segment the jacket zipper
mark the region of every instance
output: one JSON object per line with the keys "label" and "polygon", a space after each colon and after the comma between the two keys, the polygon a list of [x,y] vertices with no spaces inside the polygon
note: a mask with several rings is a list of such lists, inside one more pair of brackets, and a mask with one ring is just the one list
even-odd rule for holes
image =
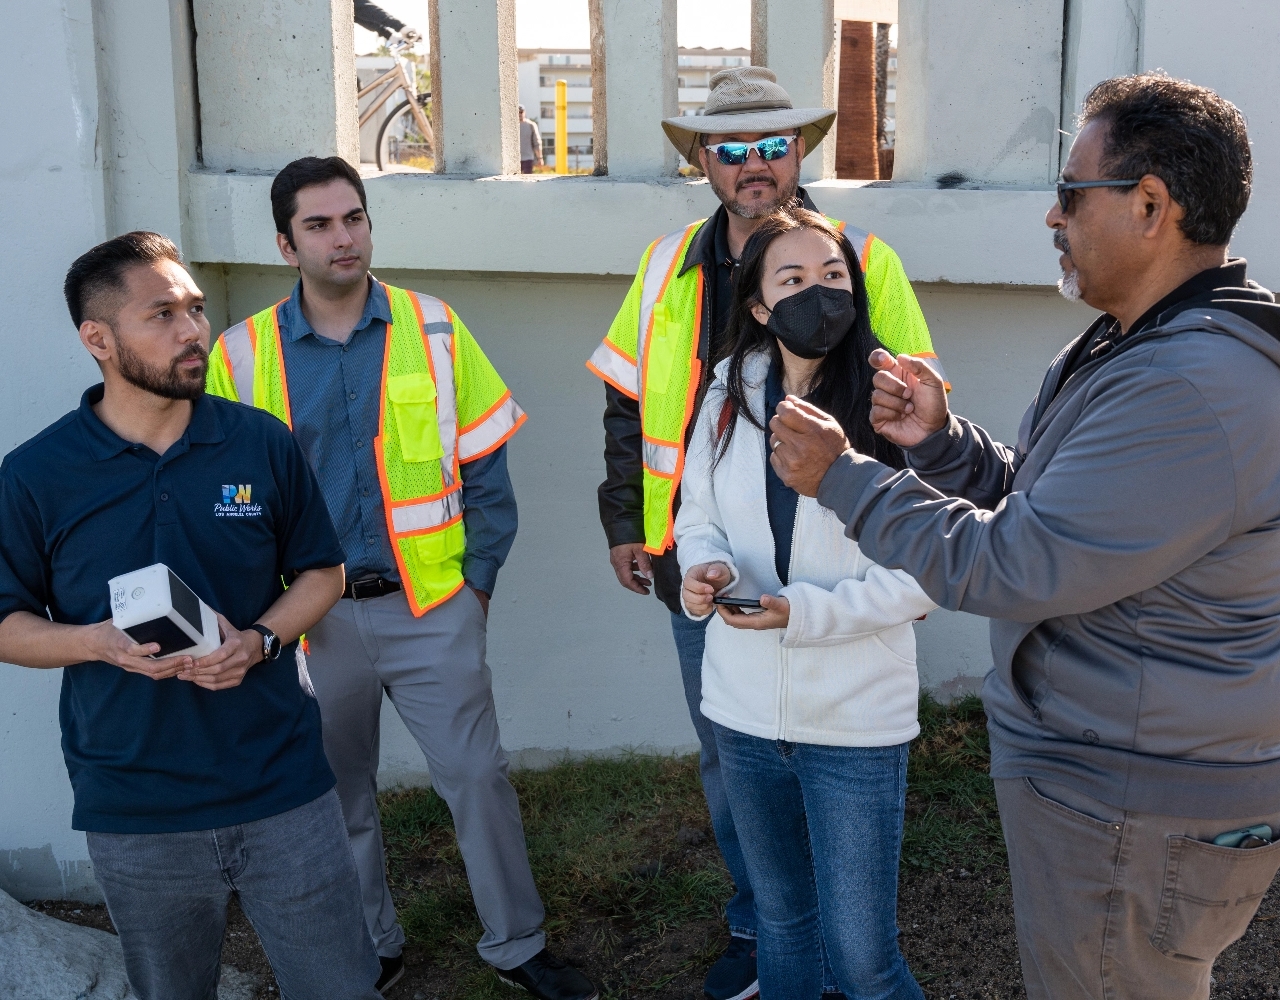
{"label": "jacket zipper", "polygon": [[[790,665],[789,650],[782,645],[785,629],[778,638],[780,658],[782,669],[782,689],[781,722],[779,739],[786,741],[788,736],[789,706],[791,689],[790,678]],[[800,516],[801,499],[798,499],[793,524],[793,532],[788,564],[788,580],[784,582],[784,586],[788,583],[794,574],[795,553],[797,548],[796,541]]]}

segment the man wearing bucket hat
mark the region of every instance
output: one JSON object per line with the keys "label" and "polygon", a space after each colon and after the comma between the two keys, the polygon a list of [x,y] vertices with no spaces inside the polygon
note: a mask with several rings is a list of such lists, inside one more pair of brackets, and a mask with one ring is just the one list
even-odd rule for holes
{"label": "man wearing bucket hat", "polygon": [[[712,1000],[744,1000],[757,994],[754,899],[725,793],[711,724],[701,715],[701,669],[707,620],[695,622],[683,616],[679,598],[681,578],[672,538],[685,449],[697,398],[710,377],[713,361],[728,352],[727,325],[734,269],[750,233],[777,207],[797,198],[809,209],[818,210],[799,183],[800,163],[823,139],[837,118],[833,109],[796,109],[770,69],[744,66],[715,74],[703,114],[663,120],[664,133],[690,164],[700,166],[722,205],[712,216],[659,238],[642,255],[638,273],[606,337],[586,365],[606,383],[605,446],[607,477],[599,489],[600,513],[617,579],[626,589],[648,595],[650,585],[669,609],[688,706],[701,746],[701,774],[716,840],[738,891],[725,908],[732,942],[707,975],[703,989]],[[864,271],[873,331],[887,350],[936,360],[927,326],[897,254],[873,234],[831,219],[851,243]]]}

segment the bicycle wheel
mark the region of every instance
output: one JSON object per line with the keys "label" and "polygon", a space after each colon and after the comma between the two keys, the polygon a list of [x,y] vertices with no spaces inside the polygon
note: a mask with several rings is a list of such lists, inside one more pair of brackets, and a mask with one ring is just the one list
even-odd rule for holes
{"label": "bicycle wheel", "polygon": [[[377,167],[385,171],[389,166],[402,164],[430,169],[434,162],[434,151],[430,136],[422,134],[411,111],[409,101],[405,100],[393,109],[380,126],[376,148]],[[418,97],[425,115],[428,109],[427,101],[430,96],[428,92]]]}

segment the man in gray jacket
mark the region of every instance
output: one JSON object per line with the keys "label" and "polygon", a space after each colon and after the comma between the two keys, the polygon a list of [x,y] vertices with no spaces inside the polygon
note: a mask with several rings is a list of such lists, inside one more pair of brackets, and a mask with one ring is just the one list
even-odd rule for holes
{"label": "man in gray jacket", "polygon": [[773,463],[785,482],[836,512],[870,559],[911,573],[939,605],[990,617],[994,665],[984,684],[997,795],[1009,854],[1022,967],[1030,1000],[1207,999],[1212,962],[1248,925],[1280,864],[1280,710],[1280,310],[1271,294],[1245,278],[1245,261],[1226,257],[1229,238],[1248,201],[1252,167],[1245,124],[1237,108],[1210,91],[1156,73],[1104,81],[1090,93],[1048,222],[1062,255],[1062,291],[1106,313],[1055,359],[1011,449],[947,410],[946,393],[925,364],[877,351],[872,424],[907,450],[910,468],[900,473],[850,449],[835,421],[799,400],[783,401],[773,421]]}

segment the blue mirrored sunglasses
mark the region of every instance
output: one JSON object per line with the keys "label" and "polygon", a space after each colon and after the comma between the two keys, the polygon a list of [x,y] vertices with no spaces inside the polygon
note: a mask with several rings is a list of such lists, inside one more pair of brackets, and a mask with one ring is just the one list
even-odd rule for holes
{"label": "blue mirrored sunglasses", "polygon": [[787,155],[790,146],[799,136],[771,136],[752,143],[738,142],[725,142],[705,146],[709,150],[714,152],[720,163],[727,165],[740,165],[745,164],[753,148],[763,160],[770,161],[780,159]]}

